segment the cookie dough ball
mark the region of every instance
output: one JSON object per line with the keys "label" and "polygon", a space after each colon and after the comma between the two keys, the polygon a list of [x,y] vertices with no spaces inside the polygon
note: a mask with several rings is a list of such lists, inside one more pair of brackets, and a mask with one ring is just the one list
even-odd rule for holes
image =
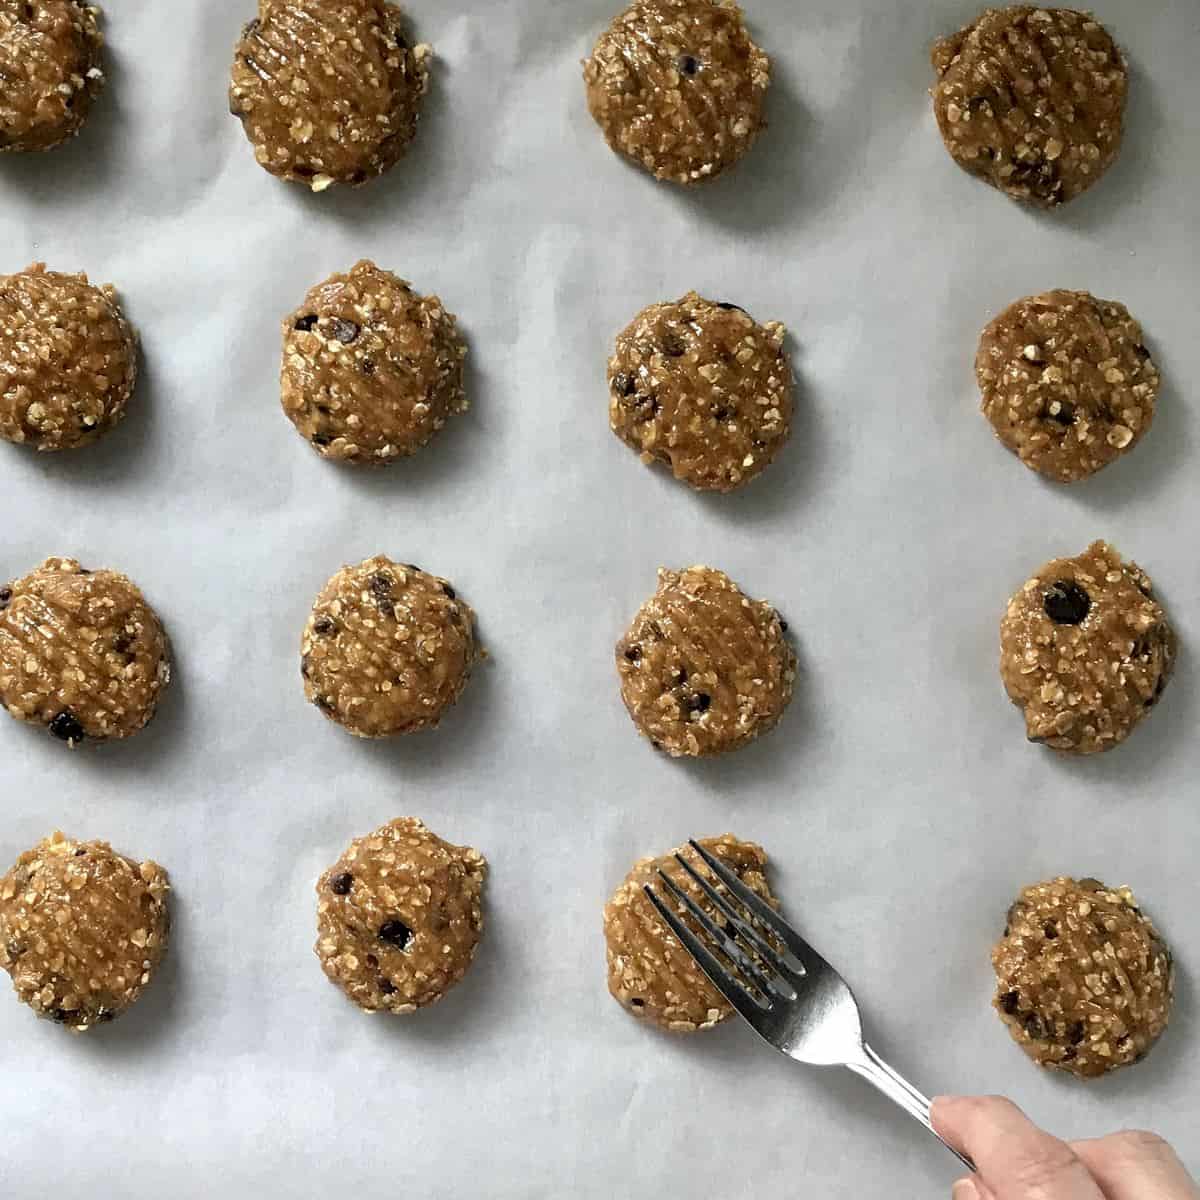
{"label": "cookie dough ball", "polygon": [[100,58],[104,39],[98,28],[99,9],[73,0],[0,0],[0,133],[0,151],[46,151],[73,137],[82,127],[105,81]]}
{"label": "cookie dough ball", "polygon": [[770,81],[770,59],[750,38],[735,0],[636,0],[602,33],[583,69],[589,109],[612,149],[628,157],[659,179],[691,184],[716,177],[743,157],[765,125],[762,103]]}
{"label": "cookie dough ball", "polygon": [[73,747],[85,740],[120,740],[140,731],[151,719],[170,677],[168,642],[161,621],[129,578],[110,570],[87,571],[71,558],[51,558],[24,578],[0,587],[0,701],[13,718],[46,727],[53,736]]}
{"label": "cookie dough ball", "polygon": [[86,275],[49,271],[39,262],[19,273],[0,277],[0,438],[45,452],[72,449],[90,444],[121,421],[136,384],[138,344],[110,285],[91,286]]}
{"label": "cookie dough ball", "polygon": [[786,635],[786,626],[770,603],[749,600],[726,574],[703,565],[679,572],[661,569],[657,593],[642,606],[615,651],[623,701],[639,731],[657,748],[674,757],[708,757],[738,749],[774,728],[792,697],[797,661]]}
{"label": "cookie dough ball", "polygon": [[744,310],[726,302],[711,302],[692,292],[675,302],[650,305],[620,334],[608,366],[611,429],[647,463],[662,462],[679,479],[700,490],[730,492],[754,478],[770,464],[790,436],[793,405],[793,375],[783,344],[787,332],[780,322],[756,323]]}
{"label": "cookie dough ball", "polygon": [[478,658],[483,657],[475,638],[473,612],[449,583],[412,565],[400,565],[381,555],[334,574],[318,596],[303,635],[301,668],[307,698],[328,717],[356,736],[378,738],[436,726],[444,713],[457,701]]}
{"label": "cookie dough ball", "polygon": [[1051,208],[1071,200],[1093,185],[1115,160],[1121,144],[1128,82],[1125,58],[1107,31],[1090,14],[1065,8],[1049,9],[1020,5],[985,11],[975,23],[934,45],[932,60],[938,78],[933,90],[934,110],[946,147],[959,166],[1016,199]]}
{"label": "cookie dough ball", "polygon": [[1025,888],[1009,911],[1006,932],[991,954],[998,984],[994,1004],[1016,1042],[1038,1065],[1063,1070],[1081,1078],[1093,1078],[1142,1060],[1167,1027],[1173,998],[1172,956],[1152,922],[1140,911],[1129,888],[1110,889],[1095,879],[1060,878]]}
{"label": "cookie dough ball", "polygon": [[1011,600],[1001,624],[1001,674],[1011,701],[1024,710],[1028,739],[1067,753],[1088,754],[1109,750],[1124,741],[1160,700],[1173,668],[1177,641],[1163,609],[1155,598],[1150,578],[1133,563],[1128,563],[1110,546],[1100,540],[1078,557],[1055,560],[1045,565]]}
{"label": "cookie dough ball", "polygon": [[407,1014],[437,1001],[464,976],[474,957],[482,929],[481,897],[487,866],[482,854],[471,848],[451,845],[433,834],[418,818],[400,818],[355,841],[318,881],[318,935],[315,950],[325,973],[361,1010]]}
{"label": "cookie dough ball", "polygon": [[0,964],[9,972],[18,998],[33,1008],[37,1015],[82,1031],[120,1016],[140,997],[166,953],[169,928],[167,873],[153,861],[140,863],[115,852],[106,841],[74,841],[57,832],[20,856],[0,882]]}
{"label": "cookie dough ball", "polygon": [[346,274],[336,274],[310,291],[301,307],[283,322],[282,408],[299,431],[322,456],[342,462],[381,465],[412,454],[427,444],[448,418],[469,408],[464,388],[465,347],[453,316],[436,296],[419,296],[405,281],[365,260]]}
{"label": "cookie dough ball", "polygon": [[[681,854],[705,880],[713,880],[712,872],[690,847],[682,847],[663,856],[639,860],[604,908],[609,993],[629,1012],[667,1030],[686,1033],[710,1028],[732,1015],[733,1010],[678,941],[642,890],[648,884],[664,892],[657,873],[662,870],[712,918],[723,921],[708,899],[674,857]],[[707,851],[730,867],[747,886],[775,906],[765,873],[767,856],[761,847],[727,834],[699,842]]]}
{"label": "cookie dough ball", "polygon": [[983,411],[999,439],[1029,467],[1050,479],[1072,483],[1090,476],[1138,444],[1154,418],[1161,375],[1143,343],[1141,327],[1121,303],[1097,299],[1086,292],[1057,290],[1017,300],[985,328],[976,359],[976,373],[983,400]]}
{"label": "cookie dough ball", "polygon": [[259,0],[259,15],[247,24],[235,49],[229,110],[241,120],[260,166],[282,179],[303,183],[318,193],[337,183],[357,186],[385,173],[400,160],[413,138],[427,86],[431,47],[408,42],[400,9],[380,0]]}

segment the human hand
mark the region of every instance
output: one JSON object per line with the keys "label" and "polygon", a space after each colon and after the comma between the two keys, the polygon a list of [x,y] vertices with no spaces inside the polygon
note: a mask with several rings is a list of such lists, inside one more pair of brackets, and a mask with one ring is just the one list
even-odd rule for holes
{"label": "human hand", "polygon": [[939,1134],[974,1160],[979,1174],[955,1183],[952,1200],[1200,1200],[1200,1190],[1169,1145],[1153,1134],[1136,1132],[1118,1133],[1105,1138],[1067,1144],[1037,1128],[1012,1102],[1002,1098],[942,1098],[935,1100],[931,1116]]}

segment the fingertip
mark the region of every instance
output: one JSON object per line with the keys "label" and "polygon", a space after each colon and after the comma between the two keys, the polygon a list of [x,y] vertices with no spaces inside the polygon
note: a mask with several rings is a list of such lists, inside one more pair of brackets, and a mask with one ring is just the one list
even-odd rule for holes
{"label": "fingertip", "polygon": [[952,1200],[980,1200],[980,1192],[974,1180],[968,1177],[958,1180],[952,1187]]}

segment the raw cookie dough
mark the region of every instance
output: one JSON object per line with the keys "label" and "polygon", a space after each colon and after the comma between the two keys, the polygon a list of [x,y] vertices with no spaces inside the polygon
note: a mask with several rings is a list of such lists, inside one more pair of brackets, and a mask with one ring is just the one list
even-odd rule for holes
{"label": "raw cookie dough", "polygon": [[104,76],[101,64],[103,38],[98,25],[100,9],[71,0],[0,0],[0,151],[46,151],[74,136],[85,123],[94,101],[104,87]]}
{"label": "raw cookie dough", "polygon": [[610,146],[659,178],[688,185],[716,177],[743,157],[765,125],[762,103],[770,81],[770,59],[751,41],[736,0],[635,0],[601,35],[583,69],[589,108]]}
{"label": "raw cookie dough", "polygon": [[786,635],[786,626],[770,603],[749,600],[726,574],[703,565],[677,572],[661,568],[657,593],[641,607],[627,633],[615,647],[623,701],[639,731],[670,756],[712,756],[735,750],[774,728],[792,697],[797,661]]}
{"label": "raw cookie dough", "polygon": [[1112,547],[1099,540],[1078,557],[1055,560],[1045,565],[1011,600],[1001,624],[1001,674],[1011,701],[1024,710],[1028,739],[1068,753],[1087,754],[1108,750],[1121,743],[1156,705],[1170,679],[1177,641],[1163,609],[1155,598],[1150,578],[1133,563],[1125,563]]}
{"label": "raw cookie dough", "polygon": [[424,297],[413,291],[406,281],[364,259],[347,274],[336,274],[309,292],[303,305],[284,321],[281,390],[284,411],[302,435],[325,457],[348,463],[387,464],[424,446],[451,416],[468,409],[463,379],[466,350],[455,321],[436,296]]}
{"label": "raw cookie dough", "polygon": [[935,115],[948,150],[959,166],[1017,199],[1050,208],[1074,199],[1097,181],[1115,160],[1121,145],[1128,80],[1125,58],[1107,31],[1090,14],[1069,9],[1021,5],[985,11],[974,24],[936,43],[931,58],[939,79],[933,89]]}
{"label": "raw cookie dough", "polygon": [[473,612],[446,581],[410,565],[400,565],[381,555],[335,573],[318,596],[303,635],[301,668],[307,698],[327,716],[358,737],[377,738],[433,727],[457,700],[467,682],[472,666],[482,655],[475,638]]}
{"label": "raw cookie dough", "polygon": [[229,108],[241,121],[260,165],[282,179],[300,182],[319,193],[335,183],[360,185],[390,170],[400,159],[413,139],[427,86],[431,47],[408,42],[400,9],[381,0],[260,0],[258,16],[246,25],[235,50]]}
{"label": "raw cookie dough", "polygon": [[0,963],[10,975],[18,997],[40,1016],[82,1031],[120,1016],[139,998],[166,953],[169,929],[167,873],[153,861],[139,863],[115,852],[108,843],[75,841],[57,832],[20,856],[0,882]]}
{"label": "raw cookie dough", "polygon": [[1024,889],[1009,911],[1006,932],[991,954],[998,982],[994,1004],[1017,1044],[1039,1065],[1063,1070],[1081,1078],[1093,1078],[1143,1059],[1168,1025],[1173,993],[1172,955],[1150,920],[1140,911],[1129,888],[1108,889],[1096,879],[1059,878]]}
{"label": "raw cookie dough", "polygon": [[[643,893],[643,887],[649,884],[664,894],[657,873],[662,870],[708,914],[720,919],[713,906],[677,862],[674,854],[682,854],[704,879],[714,879],[711,871],[689,846],[660,857],[640,859],[603,909],[610,994],[628,1011],[667,1030],[687,1033],[710,1028],[732,1015],[733,1010],[678,941]],[[731,867],[747,886],[775,906],[765,873],[767,856],[761,847],[728,834],[699,841],[705,849]]]}
{"label": "raw cookie dough", "polygon": [[481,894],[488,864],[475,849],[451,845],[434,835],[419,819],[408,817],[394,820],[367,836],[354,840],[342,856],[318,881],[318,935],[315,950],[325,973],[360,1009],[405,1014],[435,1002],[463,978],[474,957],[482,929]]}
{"label": "raw cookie dough", "polygon": [[976,375],[983,398],[982,409],[1000,441],[1032,469],[1055,481],[1072,482],[1087,478],[1135,446],[1149,429],[1155,413],[1161,375],[1143,343],[1141,327],[1121,303],[1097,299],[1086,292],[1056,290],[1019,299],[991,322],[983,332],[976,360]]}
{"label": "raw cookie dough", "polygon": [[141,730],[151,719],[171,675],[167,639],[158,617],[133,582],[112,570],[85,571],[73,558],[51,558],[24,578],[0,587],[0,701],[13,718],[44,726],[55,737],[73,747],[86,739],[123,739]]}
{"label": "raw cookie dough", "polygon": [[793,405],[793,376],[783,345],[786,331],[778,321],[759,326],[744,310],[726,302],[711,302],[691,291],[676,302],[650,305],[619,335],[608,368],[611,429],[647,462],[662,462],[679,478],[696,489],[729,492],[747,483],[767,467],[790,436]]}
{"label": "raw cookie dough", "polygon": [[85,273],[67,274],[47,270],[40,262],[19,273],[0,277],[0,438],[45,452],[84,447],[115,426],[123,418],[137,378],[137,343],[110,285],[92,286]]}

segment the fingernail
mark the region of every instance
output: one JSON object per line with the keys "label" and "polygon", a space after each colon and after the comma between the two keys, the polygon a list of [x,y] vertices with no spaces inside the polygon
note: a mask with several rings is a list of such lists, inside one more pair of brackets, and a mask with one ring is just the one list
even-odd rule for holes
{"label": "fingernail", "polygon": [[955,1184],[952,1190],[952,1200],[979,1200],[979,1193],[978,1189],[973,1181],[969,1179],[962,1179]]}

